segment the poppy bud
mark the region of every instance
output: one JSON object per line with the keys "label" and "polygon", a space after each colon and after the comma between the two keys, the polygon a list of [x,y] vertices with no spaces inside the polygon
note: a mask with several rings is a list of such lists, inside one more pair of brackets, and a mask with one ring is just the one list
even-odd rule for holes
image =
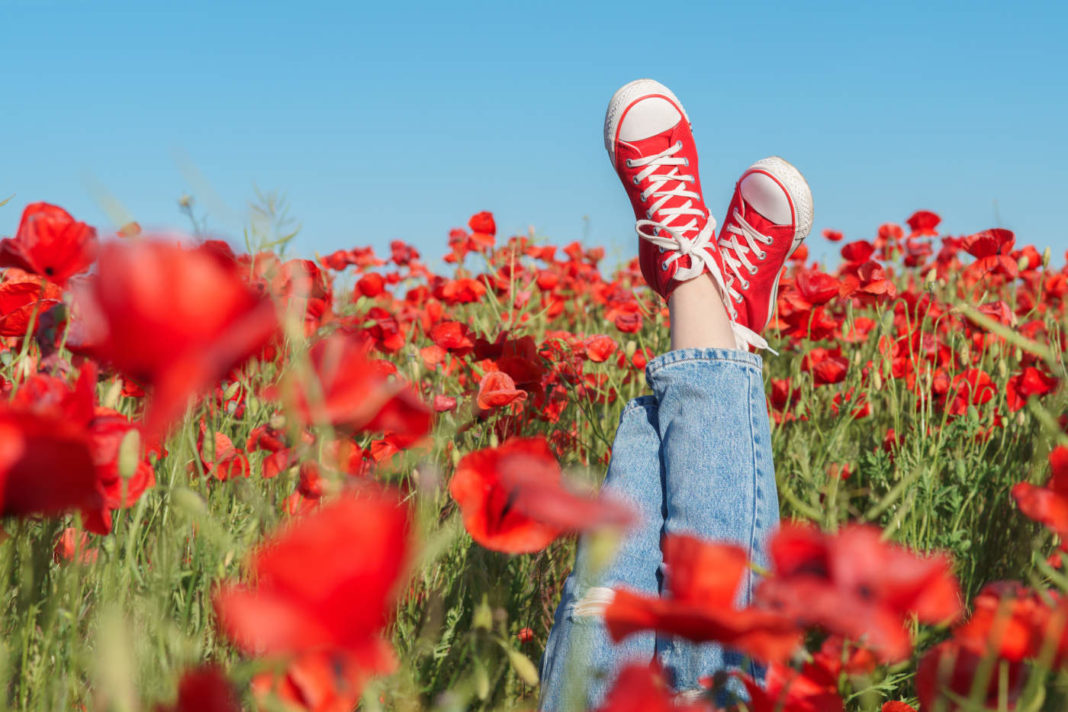
{"label": "poppy bud", "polygon": [[1006,363],[1004,359],[998,359],[997,368],[999,374],[1002,378],[1006,378],[1008,374],[1008,368]]}
{"label": "poppy bud", "polygon": [[1017,345],[1014,350],[1014,359],[1019,362],[1022,358],[1022,349]]}
{"label": "poppy bud", "polygon": [[118,450],[117,463],[119,475],[124,479],[129,479],[136,471],[140,457],[140,434],[137,428],[130,428],[123,437]]}
{"label": "poppy bud", "polygon": [[237,391],[240,386],[239,382],[235,381],[225,390],[224,395],[224,400],[228,401],[235,397]]}
{"label": "poppy bud", "polygon": [[937,269],[930,269],[926,274],[924,280],[924,286],[928,288],[932,287],[936,283],[937,279]]}
{"label": "poppy bud", "polygon": [[879,371],[876,371],[873,380],[874,386],[876,390],[881,390],[883,385],[883,381],[882,376]]}
{"label": "poppy bud", "polygon": [[1051,261],[1051,248],[1047,246],[1043,254],[1042,264],[1044,268],[1048,268]]}
{"label": "poppy bud", "polygon": [[451,460],[454,467],[458,465],[459,462],[462,458],[462,456],[458,449],[453,449],[451,453]]}
{"label": "poppy bud", "polygon": [[628,359],[632,357],[636,351],[637,345],[634,340],[628,340],[625,345],[625,354]]}
{"label": "poppy bud", "polygon": [[481,628],[487,630],[491,630],[493,619],[492,612],[488,603],[487,595],[483,594],[482,600],[475,610],[473,616],[472,623],[473,627],[477,629]]}
{"label": "poppy bud", "polygon": [[1029,261],[1026,255],[1021,256],[1017,262],[1018,269],[1022,271],[1027,269]]}
{"label": "poppy bud", "polygon": [[490,434],[490,447],[495,448],[499,446],[499,437],[495,431]]}
{"label": "poppy bud", "polygon": [[122,390],[122,383],[121,379],[117,378],[112,381],[104,395],[101,404],[104,407],[114,410]]}

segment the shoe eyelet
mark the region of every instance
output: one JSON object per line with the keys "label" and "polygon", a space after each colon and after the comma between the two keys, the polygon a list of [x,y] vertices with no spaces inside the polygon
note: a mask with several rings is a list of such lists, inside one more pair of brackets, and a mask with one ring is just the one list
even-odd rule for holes
{"label": "shoe eyelet", "polygon": [[652,219],[652,210],[646,210],[646,219]]}
{"label": "shoe eyelet", "polygon": [[639,185],[639,180],[636,175],[633,180],[633,184],[635,185]]}
{"label": "shoe eyelet", "polygon": [[683,145],[681,140],[680,140],[676,142],[676,146],[674,146],[678,149],[681,149]]}
{"label": "shoe eyelet", "polygon": [[749,288],[750,284],[748,281],[743,281],[742,284],[742,289],[746,290]]}
{"label": "shoe eyelet", "polygon": [[661,267],[662,271],[667,271],[669,267],[668,263],[666,262],[665,262],[661,264]]}
{"label": "shoe eyelet", "polygon": [[764,252],[759,252],[758,254],[757,252],[757,257],[762,260],[766,258],[768,253]]}
{"label": "shoe eyelet", "polygon": [[627,168],[632,168],[633,164],[632,159],[625,159],[625,164]]}
{"label": "shoe eyelet", "polygon": [[684,158],[684,163],[683,165],[688,167],[689,165],[689,163],[688,158]]}
{"label": "shoe eyelet", "polygon": [[658,246],[659,253],[662,254],[666,252],[665,248],[661,246],[659,248]]}
{"label": "shoe eyelet", "polygon": [[754,266],[748,270],[751,275],[755,275],[757,272],[758,271],[756,267]]}

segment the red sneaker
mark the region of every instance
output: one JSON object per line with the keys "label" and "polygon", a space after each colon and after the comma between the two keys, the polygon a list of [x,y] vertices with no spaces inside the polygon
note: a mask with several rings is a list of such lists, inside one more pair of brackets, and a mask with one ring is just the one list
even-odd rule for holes
{"label": "red sneaker", "polygon": [[604,132],[606,148],[633,206],[639,238],[639,260],[644,278],[651,288],[666,299],[680,283],[695,278],[707,270],[719,286],[729,313],[731,308],[727,296],[723,262],[715,241],[715,225],[701,194],[697,152],[689,120],[681,104],[671,91],[654,80],[640,79],[623,86],[613,95],[606,113]]}
{"label": "red sneaker", "polygon": [[769,157],[756,162],[742,176],[737,183],[719,239],[719,247],[725,267],[729,297],[737,314],[734,329],[740,340],[758,348],[767,348],[767,343],[760,335],[769,322],[776,304],[778,286],[786,261],[810,232],[813,221],[812,195],[809,186],[799,171],[780,157]]}

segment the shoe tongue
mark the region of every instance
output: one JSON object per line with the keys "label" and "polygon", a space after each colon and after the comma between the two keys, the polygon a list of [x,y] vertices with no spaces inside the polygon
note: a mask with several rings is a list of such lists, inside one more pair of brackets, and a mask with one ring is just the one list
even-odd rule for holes
{"label": "shoe tongue", "polygon": [[647,157],[664,151],[672,146],[674,142],[674,129],[651,137],[629,142],[622,142],[622,145],[627,147],[630,158],[636,158]]}

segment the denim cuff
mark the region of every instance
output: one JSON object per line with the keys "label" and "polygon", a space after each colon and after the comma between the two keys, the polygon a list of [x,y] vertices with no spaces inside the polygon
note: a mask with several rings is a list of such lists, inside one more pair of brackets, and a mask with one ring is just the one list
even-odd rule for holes
{"label": "denim cuff", "polygon": [[660,355],[649,361],[646,367],[646,376],[650,381],[656,373],[665,367],[680,363],[696,361],[719,362],[726,361],[750,367],[758,373],[762,373],[763,358],[758,354],[736,349],[710,348],[688,348],[670,351]]}
{"label": "denim cuff", "polygon": [[655,409],[658,404],[655,395],[643,395],[631,399],[625,406],[622,412],[622,416],[635,409],[640,408],[648,409],[651,408]]}

